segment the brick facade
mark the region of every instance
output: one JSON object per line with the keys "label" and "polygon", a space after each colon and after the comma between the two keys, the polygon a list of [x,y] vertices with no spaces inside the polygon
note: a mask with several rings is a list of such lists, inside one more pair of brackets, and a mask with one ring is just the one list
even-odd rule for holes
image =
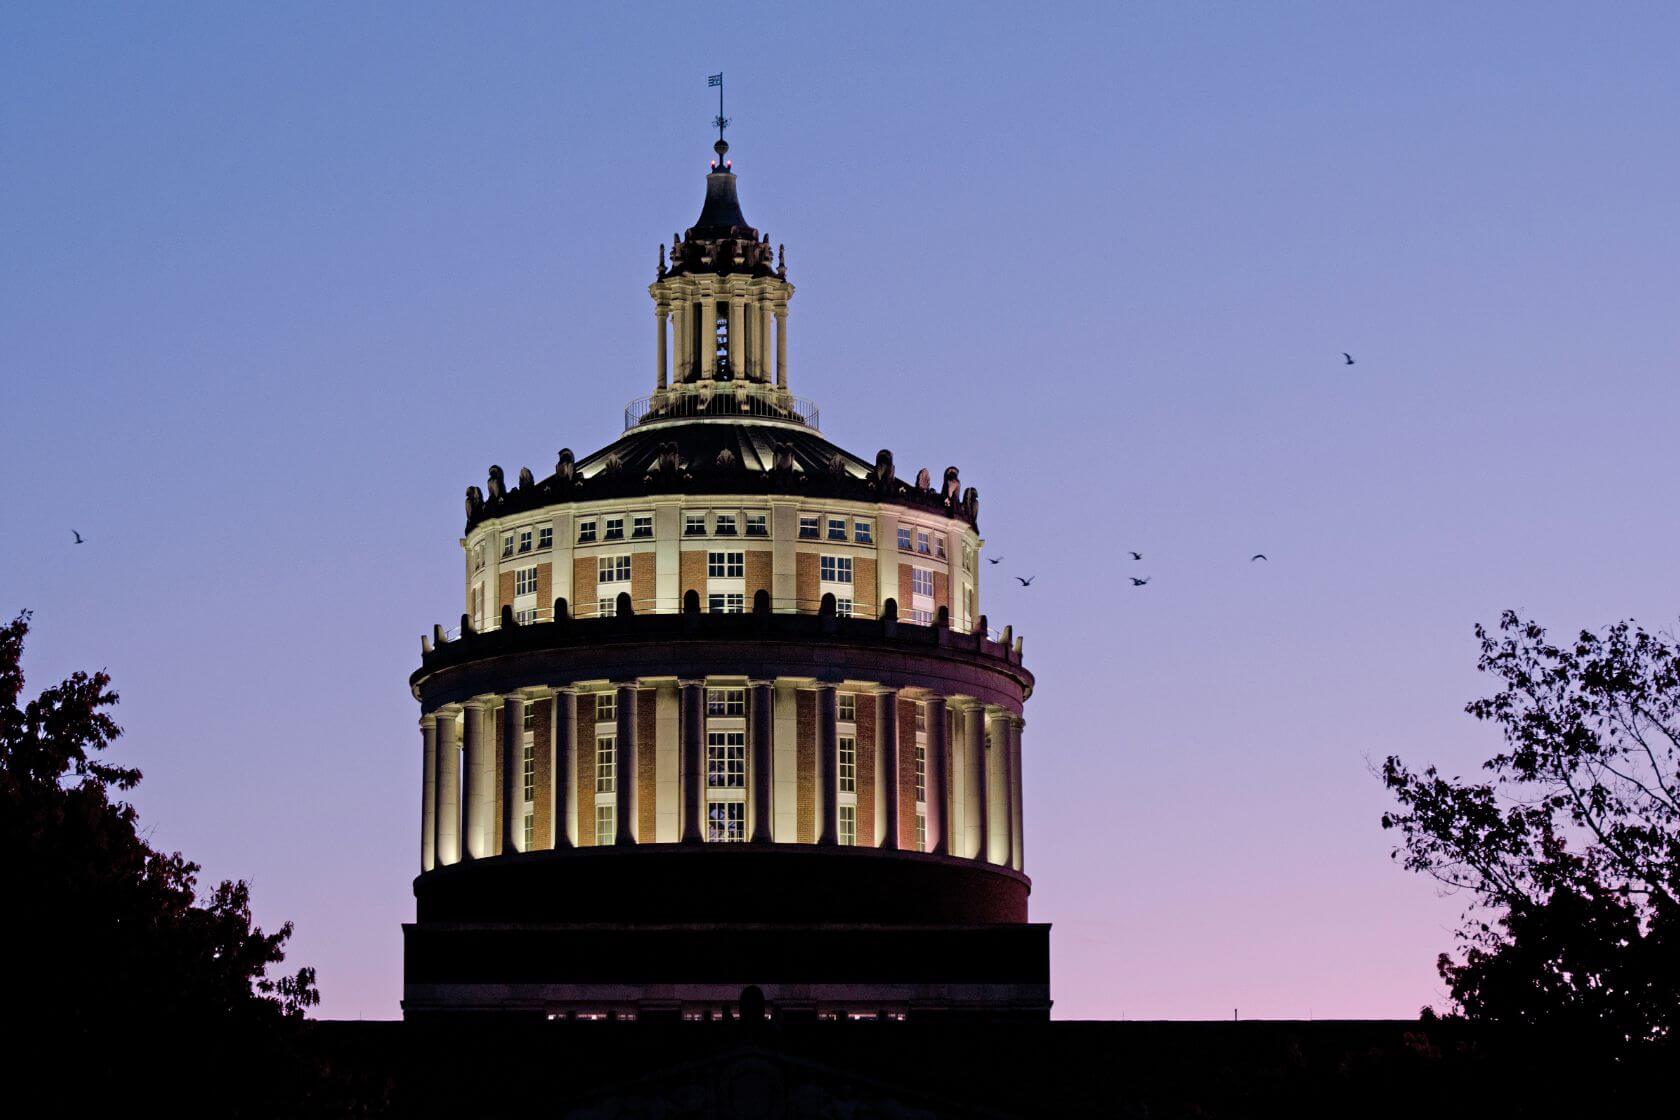
{"label": "brick facade", "polygon": [[916,701],[901,698],[898,702],[899,730],[899,772],[898,779],[900,849],[916,851],[916,793],[915,770],[916,732],[915,727]]}
{"label": "brick facade", "polygon": [[745,603],[747,610],[751,610],[757,591],[762,590],[772,594],[772,573],[773,553],[767,550],[746,551],[745,558]]}
{"label": "brick facade", "polygon": [[654,843],[657,835],[656,799],[657,795],[657,735],[656,690],[645,687],[636,693],[636,753],[638,777],[637,782],[637,835],[639,843]]}
{"label": "brick facade", "polygon": [[875,838],[876,776],[875,696],[867,693],[856,694],[856,736],[857,842],[864,846],[873,845]]}
{"label": "brick facade", "polygon": [[936,569],[933,573],[933,579],[935,612],[941,607],[950,608],[949,575]]}
{"label": "brick facade", "polygon": [[679,570],[679,581],[682,597],[686,598],[687,593],[692,590],[699,596],[702,609],[704,609],[706,598],[706,582],[707,554],[704,548],[698,549],[685,549],[680,553]]}
{"label": "brick facade", "polygon": [[879,606],[877,576],[877,560],[873,558],[859,557],[854,560],[854,616],[874,619],[879,616]]}
{"label": "brick facade", "polygon": [[[537,576],[537,606],[539,610],[546,611],[552,608],[554,595],[553,590],[553,564],[546,560],[538,563]],[[545,614],[539,617],[547,619],[549,615]]]}
{"label": "brick facade", "polygon": [[812,552],[799,552],[795,559],[797,610],[803,612],[815,612],[819,604],[820,565],[819,554]]}
{"label": "brick facade", "polygon": [[911,598],[913,593],[912,568],[910,564],[900,565],[898,572],[898,616],[902,619],[907,619],[911,608]]}
{"label": "brick facade", "polygon": [[502,828],[504,797],[502,778],[504,773],[503,712],[498,705],[486,722],[490,724],[494,752],[493,783],[494,787],[494,806],[490,824],[492,834],[490,848],[493,854],[502,854]]}
{"label": "brick facade", "polygon": [[631,585],[629,589],[632,597],[633,609],[638,612],[650,612],[655,609],[656,583],[656,555],[651,551],[632,554]]}
{"label": "brick facade", "polygon": [[534,757],[534,821],[532,849],[552,847],[553,814],[551,810],[553,785],[549,745],[551,738],[553,699],[543,699],[532,702]]}
{"label": "brick facade", "polygon": [[[596,613],[598,564],[594,556],[580,556],[573,559],[573,591],[572,614],[576,617],[594,617]],[[594,713],[591,709],[591,720]]]}
{"label": "brick facade", "polygon": [[499,595],[497,602],[497,613],[499,617],[501,607],[513,604],[515,582],[514,571],[510,568],[500,572],[498,581]]}
{"label": "brick facade", "polygon": [[577,719],[575,759],[578,825],[578,846],[583,847],[594,846],[595,805],[596,699],[592,694],[580,694],[577,698]]}

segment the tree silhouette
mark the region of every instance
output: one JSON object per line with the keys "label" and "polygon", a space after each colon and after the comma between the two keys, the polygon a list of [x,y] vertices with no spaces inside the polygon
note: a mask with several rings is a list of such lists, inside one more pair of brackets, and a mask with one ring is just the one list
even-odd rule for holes
{"label": "tree silhouette", "polygon": [[253,924],[248,885],[226,880],[200,898],[197,866],[177,852],[159,852],[141,838],[135,807],[112,796],[135,788],[142,774],[109,760],[108,752],[121,732],[109,713],[119,699],[105,673],[78,672],[24,704],[22,658],[29,617],[26,611],[0,630],[0,893],[8,914],[0,926],[0,957],[10,970],[2,994],[13,1041],[7,1044],[16,1066],[87,1106],[108,1097],[180,1106],[183,1093],[204,1094],[219,1114],[258,1114],[294,1107],[307,1093],[306,1060],[294,1044],[304,1011],[319,1001],[313,968],[275,977],[269,970],[282,962],[291,923],[270,934]]}
{"label": "tree silhouette", "polygon": [[1568,1032],[1575,1039],[1616,1051],[1673,1038],[1680,1021],[1680,645],[1623,621],[1599,635],[1584,631],[1570,644],[1552,644],[1541,627],[1506,611],[1495,634],[1478,625],[1479,669],[1499,679],[1499,690],[1466,706],[1471,716],[1500,726],[1507,748],[1484,764],[1485,781],[1443,777],[1433,765],[1416,773],[1393,755],[1383,763],[1382,776],[1400,804],[1381,824],[1402,834],[1395,858],[1472,897],[1460,935],[1462,959],[1443,952],[1437,966],[1459,1010],[1468,1018]]}

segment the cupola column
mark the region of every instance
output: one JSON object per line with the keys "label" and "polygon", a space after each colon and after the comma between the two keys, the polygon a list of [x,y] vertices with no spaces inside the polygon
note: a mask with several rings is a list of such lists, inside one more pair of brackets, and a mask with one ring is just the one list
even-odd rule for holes
{"label": "cupola column", "polygon": [[577,712],[577,691],[572,686],[556,686],[553,691],[550,725],[552,740],[547,746],[550,755],[552,846],[557,849],[573,847],[575,842],[577,795],[574,779]]}
{"label": "cupola column", "polygon": [[968,804],[975,807],[977,841],[972,852],[964,853],[976,859],[986,861],[990,834],[989,800],[991,795],[988,768],[989,763],[985,708],[979,702],[971,702],[964,709],[965,728],[964,735],[967,754],[965,770],[974,788],[974,795],[968,799]]}
{"label": "cupola column", "polygon": [[743,380],[747,379],[747,350],[743,327],[744,313],[744,296],[738,292],[730,292],[729,297],[729,307],[727,337],[727,352],[732,377]]}
{"label": "cupola column", "polygon": [[692,364],[689,356],[688,327],[691,305],[687,298],[678,298],[671,307],[673,366],[670,380],[674,384],[679,384],[686,380]]}
{"label": "cupola column", "polygon": [[788,353],[787,330],[788,315],[786,305],[779,303],[773,308],[776,322],[776,386],[784,391],[788,388]]}
{"label": "cupola column", "polygon": [[750,682],[749,730],[751,755],[749,768],[750,794],[753,816],[753,825],[750,840],[754,843],[770,843],[773,839],[773,682],[769,680],[754,680]]}
{"label": "cupola column", "polygon": [[492,721],[486,702],[474,699],[463,706],[464,832],[465,859],[485,858],[492,854],[494,789],[494,751],[487,725]]}
{"label": "cupola column", "polygon": [[881,848],[896,850],[900,847],[900,770],[898,732],[898,689],[883,687],[876,692],[876,717],[875,724],[879,755],[876,780],[882,787],[882,795],[878,801],[882,811],[882,831]]}
{"label": "cupola column", "polygon": [[420,721],[423,743],[422,774],[421,867],[423,872],[432,870],[436,863],[437,765],[438,746],[437,739],[437,717],[433,714],[426,714]]}
{"label": "cupola column", "polygon": [[[1011,862],[1011,834],[1013,830],[1013,793],[1014,717],[1006,710],[998,709],[989,720],[991,734],[989,748],[993,755],[988,761],[988,775],[994,767],[1001,778],[995,801],[1001,810],[993,818],[993,826],[986,845],[982,850],[987,860],[1007,867]],[[988,815],[992,810],[992,805],[988,803]]]}
{"label": "cupola column", "polygon": [[501,854],[513,854],[523,849],[523,731],[525,704],[524,696],[510,695],[503,698],[502,711],[502,766],[501,781],[502,789]]}
{"label": "cupola column", "polygon": [[768,299],[761,295],[757,302],[757,329],[755,337],[755,364],[758,381],[768,383],[772,376],[771,362],[769,356],[771,337],[770,315],[771,311]]}
{"label": "cupola column", "polygon": [[835,684],[824,682],[816,686],[816,707],[818,763],[820,777],[821,815],[818,843],[824,845],[838,844],[838,756],[837,693]]}
{"label": "cupola column", "polygon": [[680,764],[681,814],[680,841],[686,844],[702,843],[704,836],[702,821],[703,809],[703,681],[697,680],[682,680],[680,684],[679,742]]}
{"label": "cupola column", "polygon": [[926,803],[928,850],[934,854],[950,855],[948,789],[949,760],[946,699],[942,696],[930,695],[924,700],[927,743],[926,760]]}
{"label": "cupola column", "polygon": [[656,354],[656,388],[662,391],[667,387],[668,367],[667,339],[670,310],[667,304],[661,303],[656,306],[657,339]]}
{"label": "cupola column", "polygon": [[713,379],[716,373],[716,349],[715,340],[716,300],[714,294],[703,288],[697,303],[697,342],[700,347],[702,378]]}
{"label": "cupola column", "polygon": [[448,708],[438,713],[435,720],[437,749],[435,759],[437,770],[435,782],[437,792],[435,858],[438,866],[452,865],[460,861],[461,791],[460,727],[455,708]]}
{"label": "cupola column", "polygon": [[634,681],[616,683],[615,798],[616,829],[614,844],[633,845],[637,843],[637,817],[639,805],[637,785],[637,709],[638,683]]}
{"label": "cupola column", "polygon": [[1011,842],[1010,864],[1016,871],[1024,870],[1024,838],[1022,804],[1022,754],[1021,741],[1025,720],[1018,716],[1012,716],[1009,721],[1009,747],[1012,770],[1009,792],[1009,817],[1011,824]]}

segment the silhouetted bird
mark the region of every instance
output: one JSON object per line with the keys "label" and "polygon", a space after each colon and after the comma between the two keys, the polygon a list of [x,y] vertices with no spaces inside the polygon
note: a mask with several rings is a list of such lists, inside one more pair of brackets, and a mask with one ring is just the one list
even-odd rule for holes
{"label": "silhouetted bird", "polygon": [[995,565],[999,564],[1004,557],[999,556],[997,557],[989,557],[988,559],[990,564]]}
{"label": "silhouetted bird", "polygon": [[1130,554],[1134,561],[1140,561],[1143,557],[1141,553],[1136,551],[1130,551]]}
{"label": "silhouetted bird", "polygon": [[1355,361],[1350,354],[1343,352],[1344,354],[1345,364],[1349,366],[1356,364]]}
{"label": "silhouetted bird", "polygon": [[1130,577],[1133,587],[1140,587],[1148,584],[1152,577],[1145,577],[1141,578],[1137,577]]}
{"label": "silhouetted bird", "polygon": [[1264,554],[1254,554],[1251,558],[1251,562],[1263,560],[1267,560],[1269,563],[1269,558]]}
{"label": "silhouetted bird", "polygon": [[74,543],[79,544],[84,543],[84,540],[78,531],[73,530]]}
{"label": "silhouetted bird", "polygon": [[1014,576],[1020,582],[1023,587],[1030,587],[1036,576],[1032,577],[1024,577]]}

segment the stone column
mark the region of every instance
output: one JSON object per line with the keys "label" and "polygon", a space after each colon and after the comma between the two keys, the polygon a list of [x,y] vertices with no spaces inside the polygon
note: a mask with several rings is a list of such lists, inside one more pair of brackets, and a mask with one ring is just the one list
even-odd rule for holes
{"label": "stone column", "polygon": [[667,324],[669,317],[669,307],[663,303],[656,306],[657,342],[656,377],[656,389],[663,390],[667,387]]}
{"label": "stone column", "polygon": [[743,325],[744,299],[739,293],[732,293],[729,298],[728,324],[727,329],[728,353],[732,374],[736,379],[747,379],[747,348]]}
{"label": "stone column", "polygon": [[1009,721],[1009,749],[1013,772],[1008,798],[1012,848],[1008,862],[1017,870],[1024,870],[1024,839],[1022,785],[1022,754],[1021,741],[1025,720],[1015,715]]}
{"label": "stone column", "polygon": [[437,717],[433,714],[426,714],[420,720],[423,743],[422,779],[421,863],[423,872],[432,870],[436,863],[437,766],[438,745],[437,740]]}
{"label": "stone column", "polygon": [[985,707],[974,701],[964,709],[965,735],[968,751],[967,769],[975,785],[977,810],[977,843],[970,857],[987,862],[991,832],[989,761]]}
{"label": "stone column", "polygon": [[689,844],[699,844],[705,839],[704,821],[703,758],[704,720],[703,716],[704,686],[701,680],[682,680],[680,686],[679,733],[681,808],[680,841]]}
{"label": "stone column", "polygon": [[460,728],[453,709],[444,709],[435,719],[437,739],[435,787],[437,791],[435,857],[438,866],[457,864],[461,857],[461,779]]}
{"label": "stone column", "polygon": [[510,854],[523,850],[523,721],[525,701],[521,695],[511,695],[503,698],[502,737],[502,797],[501,850],[502,854]]}
{"label": "stone column", "polygon": [[670,307],[671,337],[671,362],[670,381],[673,385],[682,383],[686,377],[687,371],[686,354],[687,350],[684,329],[687,318],[686,312],[688,305],[686,300],[678,299]]}
{"label": "stone column", "polygon": [[556,848],[572,848],[575,843],[577,794],[575,785],[577,704],[576,688],[569,686],[557,686],[553,692],[553,704],[550,722],[551,740],[547,747],[550,753],[552,846]]}
{"label": "stone column", "polygon": [[[1015,827],[1010,818],[1010,714],[1001,708],[991,714],[991,733],[986,764],[986,816],[992,823],[981,849],[981,858],[988,863],[1010,864],[1010,832]],[[991,802],[991,770],[996,766],[1001,775],[1001,787],[998,791],[999,812]]]}
{"label": "stone column", "polygon": [[776,322],[776,378],[778,388],[784,390],[788,389],[788,350],[787,327],[788,314],[785,305],[779,304],[773,309]]}
{"label": "stone column", "polygon": [[749,734],[750,738],[749,790],[753,816],[753,823],[750,839],[752,843],[769,843],[773,841],[773,682],[768,680],[750,680]]}
{"label": "stone column", "polygon": [[637,843],[637,819],[639,808],[637,793],[637,708],[638,684],[634,681],[616,683],[615,789],[616,819],[615,844],[632,845]]}
{"label": "stone column", "polygon": [[879,745],[880,765],[877,770],[877,782],[885,782],[885,795],[881,800],[883,811],[883,848],[897,850],[900,846],[900,769],[898,735],[898,689],[883,687],[876,692],[876,735]]}
{"label": "stone column", "polygon": [[706,379],[714,378],[716,371],[715,322],[716,318],[716,299],[711,293],[704,293],[696,302],[697,318],[697,343],[700,347],[702,377]]}
{"label": "stone column", "polygon": [[817,842],[824,845],[838,844],[838,760],[837,693],[835,684],[823,682],[816,686],[817,747],[821,804],[821,814]]}
{"label": "stone column", "polygon": [[771,380],[772,374],[770,355],[771,332],[770,321],[770,306],[768,300],[761,298],[757,304],[757,330],[755,334],[757,380],[767,383]]}
{"label": "stone column", "polygon": [[494,752],[487,725],[490,721],[490,712],[482,701],[475,700],[465,703],[463,710],[463,747],[464,793],[463,802],[465,859],[484,858],[492,854],[494,790]]}
{"label": "stone column", "polygon": [[948,750],[946,703],[945,697],[931,695],[925,700],[927,735],[926,768],[927,786],[926,804],[929,851],[940,855],[950,855],[949,829]]}

